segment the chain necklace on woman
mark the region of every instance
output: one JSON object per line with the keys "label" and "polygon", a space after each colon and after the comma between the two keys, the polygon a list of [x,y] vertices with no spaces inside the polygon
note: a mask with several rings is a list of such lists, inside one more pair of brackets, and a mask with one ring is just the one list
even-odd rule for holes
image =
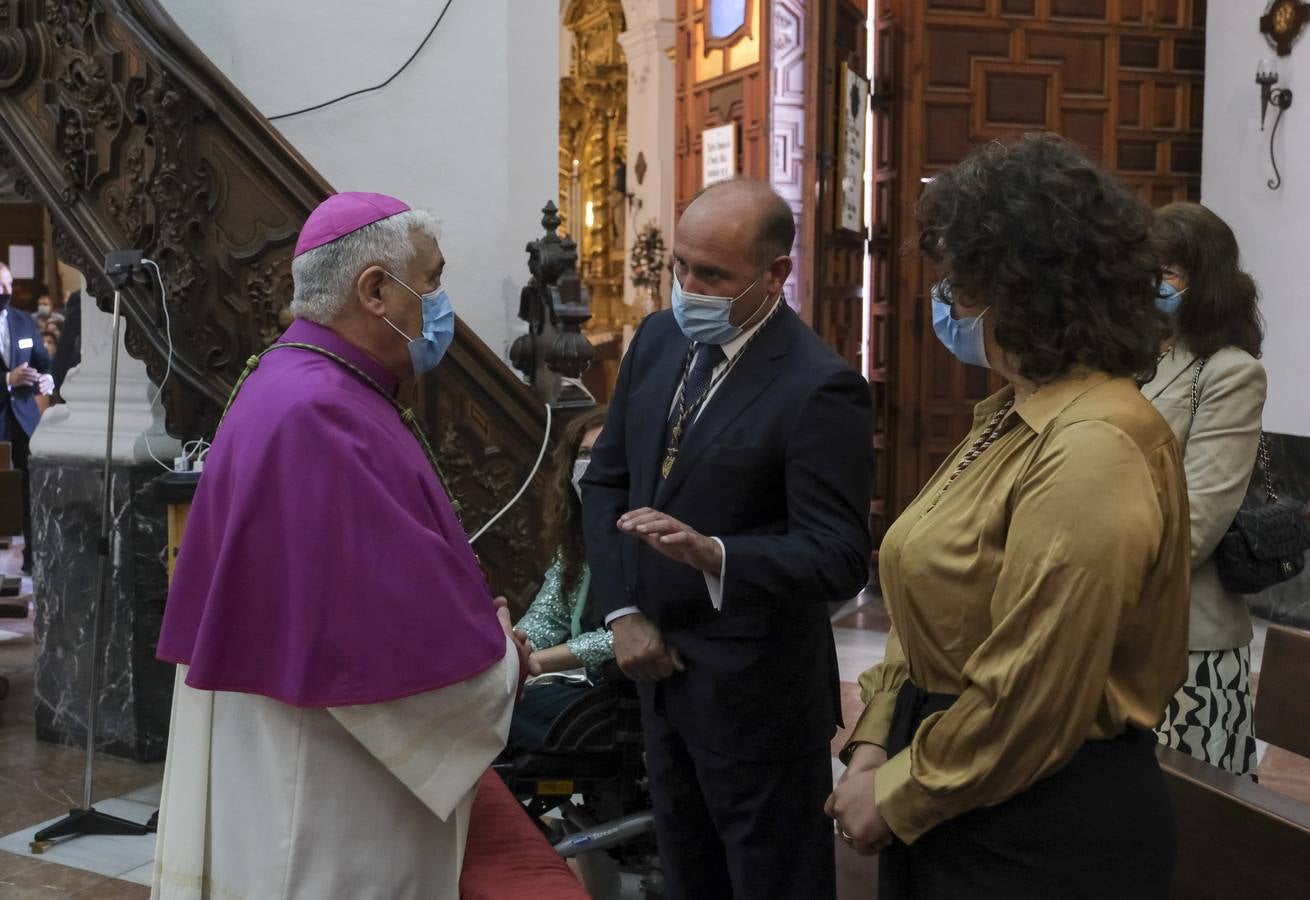
{"label": "chain necklace on woman", "polygon": [[1012,397],[995,413],[977,439],[960,459],[955,468],[923,515],[933,510],[959,476],[991,446],[1000,435],[1002,425],[1007,415],[1014,406],[1015,402]]}

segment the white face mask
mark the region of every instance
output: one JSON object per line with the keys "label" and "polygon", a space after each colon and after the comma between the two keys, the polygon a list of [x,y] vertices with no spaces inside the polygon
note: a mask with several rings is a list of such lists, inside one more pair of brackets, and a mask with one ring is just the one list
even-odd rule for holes
{"label": "white face mask", "polygon": [[577,458],[573,464],[572,485],[580,501],[582,497],[581,490],[581,480],[589,465],[590,458]]}

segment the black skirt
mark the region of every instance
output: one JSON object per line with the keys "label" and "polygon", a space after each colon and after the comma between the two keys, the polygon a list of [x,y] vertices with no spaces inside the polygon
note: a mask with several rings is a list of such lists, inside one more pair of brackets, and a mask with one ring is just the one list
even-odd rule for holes
{"label": "black skirt", "polygon": [[[1154,733],[1133,729],[1116,739],[1086,742],[1065,766],[1000,805],[975,810],[940,824],[910,846],[896,839],[881,855],[878,900],[977,898],[1162,898],[1168,896],[1175,856],[1175,821],[1164,781],[1156,759]],[[925,717],[952,706],[955,696],[925,692],[907,681],[898,694],[886,751],[891,756],[908,746]]]}

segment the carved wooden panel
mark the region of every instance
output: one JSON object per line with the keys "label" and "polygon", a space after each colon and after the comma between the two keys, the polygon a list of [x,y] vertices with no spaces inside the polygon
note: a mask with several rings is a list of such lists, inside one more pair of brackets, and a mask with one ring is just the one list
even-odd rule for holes
{"label": "carved wooden panel", "polygon": [[[875,220],[886,214],[889,224],[875,227],[874,259],[881,233],[888,247],[897,247],[914,236],[913,210],[923,179],[954,163],[982,141],[1044,128],[1064,134],[1136,189],[1146,201],[1157,204],[1199,196],[1205,0],[879,0],[876,70],[888,86],[875,92],[893,98],[877,116],[876,131],[894,130],[897,163],[879,172],[875,186]],[[891,470],[889,511],[904,507],[969,426],[973,405],[996,386],[985,371],[959,365],[939,346],[928,321],[928,292],[934,276],[913,253],[894,258],[889,299],[889,431],[879,468]],[[883,183],[896,183],[891,197],[881,197]],[[874,302],[881,296],[875,261]]]}
{"label": "carved wooden panel", "polygon": [[13,277],[12,300],[14,308],[32,312],[36,309],[37,293],[43,286],[47,286],[53,293],[53,287],[45,284],[48,269],[47,248],[45,238],[45,216],[43,208],[37,203],[0,202],[0,262],[7,263],[11,259],[10,248],[14,245],[26,246],[32,249],[33,269],[30,275],[24,275],[21,271]]}
{"label": "carved wooden panel", "polygon": [[[129,6],[106,2],[35,3],[6,2],[7,20],[0,22],[0,106],[0,136],[10,165],[24,169],[33,199],[44,201],[56,224],[58,248],[96,282],[105,250],[138,247],[159,264],[167,290],[178,354],[164,399],[170,430],[187,438],[212,431],[221,404],[249,354],[271,342],[285,324],[291,250],[306,209],[329,190],[313,171],[291,152],[266,155],[256,152],[223,116],[204,82],[208,72],[193,63],[173,65],[159,39],[177,45],[167,34],[152,34]],[[144,361],[156,382],[164,375],[166,343],[161,312],[150,289],[125,291],[128,351]],[[102,285],[96,292],[103,306],[111,301]],[[251,128],[253,116],[236,127]]]}
{"label": "carved wooden panel", "polygon": [[[879,78],[869,67],[869,10],[864,0],[821,0],[811,6],[807,51],[814,75],[808,104],[810,111],[807,206],[812,211],[807,230],[812,268],[811,323],[817,334],[856,370],[870,374],[870,392],[876,406],[886,398],[887,318],[883,302],[891,273],[891,261],[880,242],[871,259],[873,287],[865,283],[865,263],[871,245],[865,228],[841,228],[843,130],[851,99],[844,91],[844,69],[871,80],[870,93],[879,92]],[[879,181],[872,200],[875,233],[885,225],[889,182]],[[874,128],[874,168],[887,173],[894,147]],[[883,533],[883,494],[875,484],[870,516],[875,533]],[[874,450],[882,445],[886,419],[879,409],[875,414]],[[880,460],[875,462],[875,478],[883,478],[886,471]]]}
{"label": "carved wooden panel", "polygon": [[678,0],[677,38],[675,48],[676,91],[676,206],[679,214],[702,186],[702,134],[705,129],[730,123],[736,126],[737,174],[768,181],[771,169],[770,148],[773,139],[769,124],[771,86],[767,52],[772,21],[764,0],[748,1],[746,25],[721,42],[710,38],[709,0]]}
{"label": "carved wooden panel", "polygon": [[[896,324],[894,307],[902,257],[897,241],[900,227],[900,181],[902,145],[900,135],[905,110],[895,99],[903,87],[896,30],[905,24],[898,18],[898,0],[870,0],[874,5],[874,53],[872,63],[871,96],[873,145],[871,231],[868,244],[870,281],[868,287],[868,374],[874,411],[874,438],[875,468],[870,517],[873,544],[876,549],[890,521],[894,502],[893,433],[909,424],[899,414],[894,402],[896,391]],[[968,106],[962,108],[965,121],[963,131],[967,135]]]}
{"label": "carved wooden panel", "polygon": [[[102,307],[113,301],[101,281],[103,256],[108,250],[136,247],[158,262],[167,286],[175,356],[164,400],[170,432],[186,438],[212,434],[232,386],[249,356],[271,342],[288,323],[291,251],[304,217],[332,189],[183,35],[156,0],[0,0],[0,169],[14,172],[17,193],[45,205],[54,221],[53,238],[58,256],[85,272]],[[530,469],[542,436],[543,414],[534,396],[469,329],[460,326],[449,358],[423,395],[429,431],[440,433],[440,450],[456,470],[454,491],[464,504],[466,525],[481,525],[504,495],[499,482],[515,483]],[[538,490],[477,546],[496,590],[520,592],[542,554],[529,523],[541,521]],[[152,289],[132,286],[123,295],[127,318],[126,347],[157,382],[164,374],[166,345],[162,312]],[[525,236],[535,234],[535,222],[524,222]]]}
{"label": "carved wooden panel", "polygon": [[865,300],[864,267],[868,235],[840,227],[841,180],[838,161],[842,151],[843,110],[848,99],[843,95],[842,74],[844,65],[862,76],[867,73],[867,17],[863,8],[850,0],[821,0],[810,47],[815,58],[817,75],[810,101],[813,135],[811,190],[807,205],[816,211],[812,224],[813,306],[812,325],[821,338],[859,371],[865,354],[864,311]]}
{"label": "carved wooden panel", "polygon": [[772,39],[769,57],[771,80],[770,112],[772,140],[770,181],[774,189],[788,202],[797,223],[797,238],[792,249],[793,271],[784,289],[786,300],[807,321],[812,321],[812,264],[811,211],[805,201],[808,175],[811,170],[807,163],[809,117],[806,104],[807,39],[817,24],[817,17],[811,16],[804,0],[772,0]]}

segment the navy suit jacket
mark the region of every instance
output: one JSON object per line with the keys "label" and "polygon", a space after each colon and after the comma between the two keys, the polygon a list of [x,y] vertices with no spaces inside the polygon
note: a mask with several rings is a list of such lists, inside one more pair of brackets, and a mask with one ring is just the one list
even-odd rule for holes
{"label": "navy suit jacket", "polygon": [[[840,722],[839,681],[827,603],[850,599],[866,586],[871,548],[867,525],[873,467],[871,402],[868,383],[829,348],[787,307],[765,324],[687,432],[668,479],[659,479],[668,414],[681,381],[689,343],[668,310],[651,315],[639,328],[623,360],[607,421],[582,482],[585,534],[595,599],[602,614],[637,605],[681,652],[688,668],[653,687],[642,685],[644,703],[656,703],[686,741],[737,759],[772,760],[795,758],[828,744]],[[725,544],[726,562],[722,611],[714,611],[702,571],[673,561],[615,527],[620,514],[644,506],[653,506]]]}
{"label": "navy suit jacket", "polygon": [[[7,311],[9,334],[9,345],[3,349],[7,364],[6,373],[26,363],[41,373],[49,373],[51,361],[35,322],[30,313],[11,307]],[[36,385],[16,387],[8,391],[0,387],[0,408],[11,415],[25,434],[29,436],[34,432],[41,418],[41,413],[36,401],[38,393]],[[8,433],[7,421],[4,434],[10,438],[15,436]]]}

